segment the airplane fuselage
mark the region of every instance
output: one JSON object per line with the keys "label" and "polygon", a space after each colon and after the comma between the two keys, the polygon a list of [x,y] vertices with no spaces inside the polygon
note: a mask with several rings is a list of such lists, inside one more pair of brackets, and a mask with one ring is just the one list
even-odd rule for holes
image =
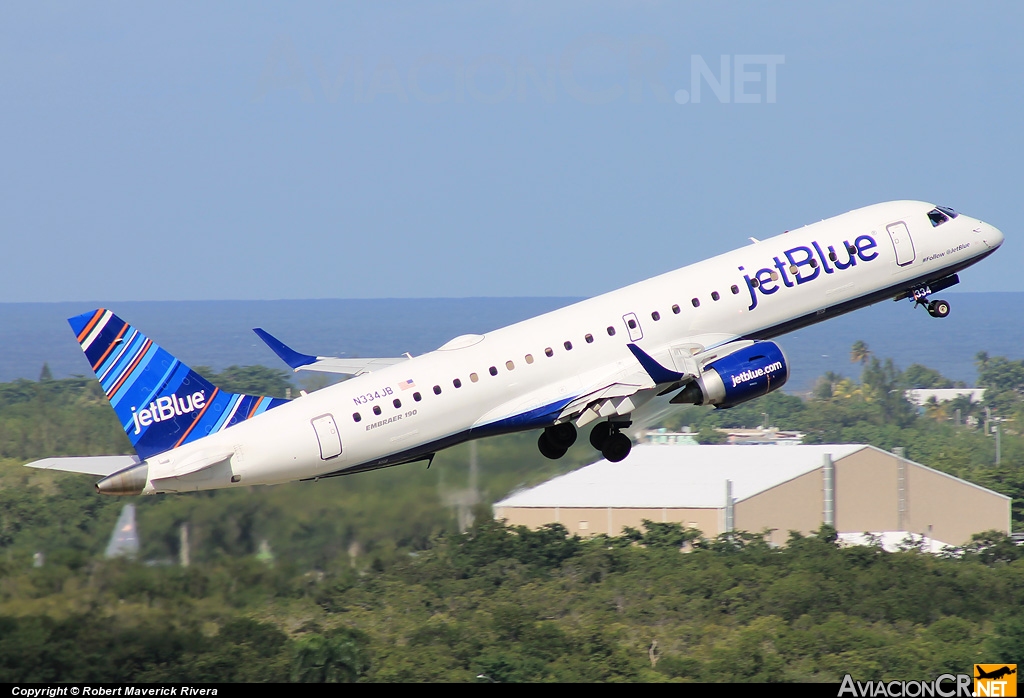
{"label": "airplane fuselage", "polygon": [[[319,478],[409,462],[471,438],[543,427],[580,416],[563,412],[595,385],[638,374],[638,364],[629,343],[656,357],[681,343],[709,350],[740,340],[764,340],[942,280],[987,256],[1002,243],[1002,234],[990,225],[961,214],[934,226],[927,214],[935,206],[924,202],[898,201],[863,208],[782,234],[483,335],[464,335],[434,351],[311,393],[206,437],[148,459],[148,481],[142,493],[185,491]],[[175,466],[201,452],[229,452],[234,455],[217,465],[183,476],[174,476]],[[634,418],[654,399],[653,383],[629,405]]]}

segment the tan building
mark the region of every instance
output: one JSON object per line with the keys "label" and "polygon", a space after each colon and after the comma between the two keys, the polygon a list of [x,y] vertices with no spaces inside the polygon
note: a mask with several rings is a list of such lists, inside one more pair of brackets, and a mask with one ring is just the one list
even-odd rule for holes
{"label": "tan building", "polygon": [[904,539],[908,533],[922,537],[933,549],[966,543],[974,533],[989,530],[1010,531],[1010,498],[879,449],[863,445],[734,446],[730,445],[684,446],[644,444],[635,447],[625,462],[600,461],[511,496],[493,505],[496,519],[535,528],[550,522],[560,522],[572,533],[584,536],[606,533],[619,536],[625,526],[641,528],[643,520],[682,523],[712,537],[732,529],[759,532],[771,528],[771,543],[783,545],[792,529],[807,535],[829,522],[848,540],[868,532],[889,541]]}

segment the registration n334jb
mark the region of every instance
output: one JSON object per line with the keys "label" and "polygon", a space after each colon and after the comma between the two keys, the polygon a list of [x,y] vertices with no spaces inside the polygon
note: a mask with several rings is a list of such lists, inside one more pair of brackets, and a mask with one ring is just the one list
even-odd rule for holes
{"label": "registration n334jb", "polygon": [[908,299],[939,319],[949,314],[950,304],[932,296],[960,281],[956,273],[995,252],[1004,235],[991,225],[944,207],[917,201],[894,201],[858,209],[742,248],[486,334],[458,336],[431,353],[414,357],[347,359],[300,354],[260,328],[255,331],[291,369],[349,374],[353,378],[292,400],[227,393],[214,386],[107,309],[95,309],[68,320],[137,455],[47,459],[30,465],[102,476],[96,486],[100,493],[128,495],[191,491],[315,479],[431,459],[437,451],[476,437],[538,429],[540,452],[559,459],[576,440],[578,428],[590,425],[589,442],[609,460],[620,461],[630,454],[632,429],[675,404],[709,404],[723,409],[779,389],[788,379],[789,366],[775,336],[887,299]]}

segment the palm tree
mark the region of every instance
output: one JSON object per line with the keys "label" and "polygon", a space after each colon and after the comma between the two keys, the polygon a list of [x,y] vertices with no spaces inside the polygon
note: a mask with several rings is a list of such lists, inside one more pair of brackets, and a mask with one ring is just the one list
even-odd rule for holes
{"label": "palm tree", "polygon": [[852,363],[858,363],[865,364],[872,353],[867,344],[861,340],[857,340],[853,345],[851,349],[850,359]]}

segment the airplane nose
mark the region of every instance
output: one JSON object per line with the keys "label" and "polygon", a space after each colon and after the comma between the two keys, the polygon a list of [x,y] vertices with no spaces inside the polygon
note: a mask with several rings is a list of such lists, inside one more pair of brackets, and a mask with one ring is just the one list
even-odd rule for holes
{"label": "airplane nose", "polygon": [[988,247],[992,249],[998,248],[1004,242],[1004,235],[1000,230],[993,226],[989,225],[985,225],[983,231],[983,240]]}

